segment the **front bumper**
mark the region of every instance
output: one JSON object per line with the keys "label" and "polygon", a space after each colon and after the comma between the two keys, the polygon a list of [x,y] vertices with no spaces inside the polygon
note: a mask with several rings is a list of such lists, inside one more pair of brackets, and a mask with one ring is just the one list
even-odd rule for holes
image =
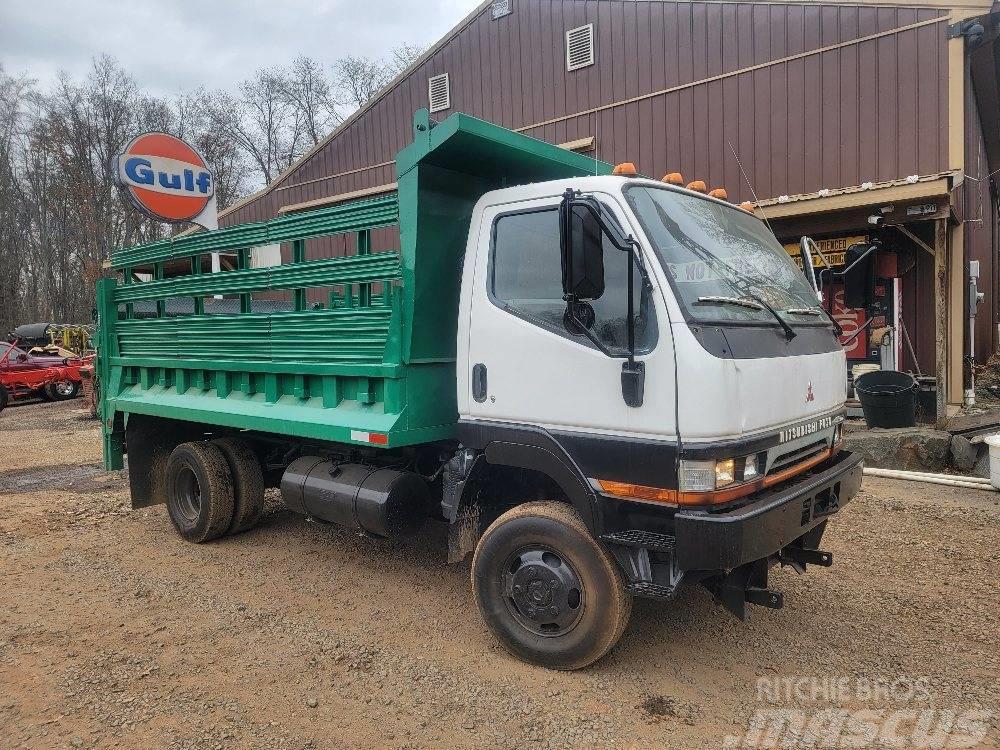
{"label": "front bumper", "polygon": [[730,511],[716,512],[685,510],[678,511],[674,518],[674,528],[676,564],[681,571],[712,571],[729,570],[754,561],[769,557],[824,522],[839,511],[860,490],[863,462],[861,455],[842,451],[802,479],[794,479],[760,496],[752,503]]}

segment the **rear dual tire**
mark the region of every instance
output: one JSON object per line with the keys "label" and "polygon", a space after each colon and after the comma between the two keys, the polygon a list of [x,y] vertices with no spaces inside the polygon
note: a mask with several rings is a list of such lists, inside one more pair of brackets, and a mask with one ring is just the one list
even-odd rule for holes
{"label": "rear dual tire", "polygon": [[165,473],[168,512],[176,530],[181,537],[193,543],[204,543],[230,533],[238,533],[252,527],[259,519],[263,506],[264,484],[260,465],[252,451],[243,441],[233,438],[225,438],[209,442],[189,442],[178,445],[168,458]]}
{"label": "rear dual tire", "polygon": [[519,659],[553,669],[568,670],[583,668],[601,658],[617,643],[629,620],[632,602],[617,564],[592,536],[577,513],[570,506],[555,502],[535,502],[517,506],[498,518],[481,537],[472,562],[472,585],[483,619],[506,650]]}

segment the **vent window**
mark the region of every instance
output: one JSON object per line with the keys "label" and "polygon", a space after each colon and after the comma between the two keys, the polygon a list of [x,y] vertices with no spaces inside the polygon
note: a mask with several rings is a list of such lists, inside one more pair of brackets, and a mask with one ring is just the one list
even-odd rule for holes
{"label": "vent window", "polygon": [[507,15],[511,14],[512,10],[511,5],[513,0],[493,0],[491,7],[492,20],[496,20]]}
{"label": "vent window", "polygon": [[429,109],[431,113],[448,109],[451,107],[450,96],[449,74],[445,73],[429,78]]}
{"label": "vent window", "polygon": [[589,24],[566,31],[566,58],[567,72],[593,65],[595,61],[594,48],[594,24]]}

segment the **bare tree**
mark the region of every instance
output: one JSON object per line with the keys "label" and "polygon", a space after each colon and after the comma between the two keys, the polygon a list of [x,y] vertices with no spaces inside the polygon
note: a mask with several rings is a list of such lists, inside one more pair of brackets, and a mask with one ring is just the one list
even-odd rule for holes
{"label": "bare tree", "polygon": [[17,177],[16,158],[23,146],[25,113],[23,103],[35,95],[34,82],[23,77],[15,78],[6,74],[0,65],[0,330],[5,331],[19,320],[23,309],[23,282],[27,271],[26,262],[27,254],[21,240],[24,223],[24,198]]}
{"label": "bare tree", "polygon": [[202,88],[191,93],[182,95],[174,102],[172,114],[172,126],[168,131],[191,143],[205,159],[215,177],[215,193],[219,210],[228,207],[249,193],[250,169],[238,144],[219,128],[213,120],[211,98]]}
{"label": "bare tree", "polygon": [[283,71],[279,68],[258,70],[253,77],[241,83],[239,97],[219,91],[211,96],[211,115],[214,128],[234,142],[249,158],[265,184],[269,184],[304,152],[306,140],[305,118],[297,108],[290,105],[284,95]]}
{"label": "bare tree", "polygon": [[298,114],[310,145],[315,145],[342,120],[338,113],[330,82],[325,73],[322,65],[314,59],[306,56],[300,56],[295,59],[290,67],[282,72],[281,79],[283,96],[287,105],[293,108]]}
{"label": "bare tree", "polygon": [[391,59],[390,64],[393,69],[393,76],[397,75],[402,72],[418,59],[427,49],[425,46],[407,44],[403,44],[393,49],[391,53]]}
{"label": "bare tree", "polygon": [[336,61],[333,66],[336,90],[340,93],[343,105],[353,110],[362,107],[396,76],[422,54],[423,48],[411,45],[404,45],[392,50],[390,62],[381,59],[358,56],[346,56]]}

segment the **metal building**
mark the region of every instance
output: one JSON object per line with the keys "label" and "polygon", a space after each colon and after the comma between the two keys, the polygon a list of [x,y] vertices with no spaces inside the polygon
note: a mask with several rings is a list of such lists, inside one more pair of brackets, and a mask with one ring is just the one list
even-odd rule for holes
{"label": "metal building", "polygon": [[[222,225],[265,220],[276,215],[394,188],[394,155],[410,141],[413,111],[427,106],[435,118],[461,111],[610,162],[632,161],[650,177],[672,172],[727,188],[731,200],[752,200],[793,254],[802,233],[820,239],[830,262],[843,266],[847,245],[870,236],[869,216],[878,215],[894,227],[883,232],[888,250],[878,256],[876,298],[863,311],[846,307],[837,284],[829,284],[835,313],[848,333],[867,318],[876,322],[854,340],[848,353],[852,366],[877,361],[937,379],[937,416],[962,403],[970,360],[969,261],[979,261],[979,289],[986,294],[975,318],[974,360],[982,363],[1000,344],[997,190],[992,176],[1000,169],[1000,88],[997,83],[1000,17],[988,0],[918,0],[896,4],[866,0],[831,2],[768,0],[495,0],[482,4],[373,99],[265,189],[222,213]],[[392,250],[399,241],[386,231],[372,238],[377,250]],[[332,245],[317,249],[318,254],[340,255],[354,250]],[[881,345],[871,334],[876,328],[889,329]]]}

